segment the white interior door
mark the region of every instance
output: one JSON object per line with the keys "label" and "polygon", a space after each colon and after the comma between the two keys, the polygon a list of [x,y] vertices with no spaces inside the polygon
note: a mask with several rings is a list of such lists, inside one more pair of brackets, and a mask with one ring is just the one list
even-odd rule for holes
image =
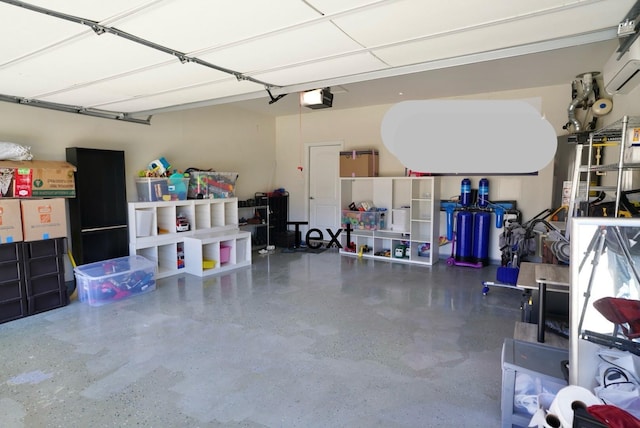
{"label": "white interior door", "polygon": [[334,231],[340,227],[340,191],[339,168],[339,154],[342,148],[342,143],[329,143],[327,144],[312,144],[308,145],[309,175],[309,229],[316,228],[322,230],[324,237],[329,238],[326,229]]}

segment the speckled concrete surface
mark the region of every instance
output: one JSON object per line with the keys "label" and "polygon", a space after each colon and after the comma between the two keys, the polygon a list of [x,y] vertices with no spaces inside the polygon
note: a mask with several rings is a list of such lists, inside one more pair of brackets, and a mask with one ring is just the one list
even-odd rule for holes
{"label": "speckled concrete surface", "polygon": [[431,267],[412,266],[341,256],[332,249],[321,254],[281,253],[255,257],[252,267],[221,276],[202,279],[186,274],[160,280],[156,291],[96,308],[75,300],[65,307],[0,325],[0,356],[2,363],[0,398],[0,427],[484,427],[500,427],[501,349],[504,337],[511,337],[519,312],[520,295],[516,291],[497,288],[483,297],[481,280],[495,280],[495,266],[481,269],[448,266],[443,262]]}

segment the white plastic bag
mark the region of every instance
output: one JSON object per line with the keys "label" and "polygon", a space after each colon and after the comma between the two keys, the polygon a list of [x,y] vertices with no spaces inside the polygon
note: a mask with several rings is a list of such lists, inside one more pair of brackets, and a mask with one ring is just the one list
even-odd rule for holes
{"label": "white plastic bag", "polygon": [[30,151],[31,147],[9,142],[0,142],[0,160],[32,160],[33,156]]}
{"label": "white plastic bag", "polygon": [[637,356],[628,352],[612,349],[602,349],[598,354],[601,360],[596,377],[598,384],[594,389],[594,394],[606,404],[614,405],[629,412],[635,417],[640,418],[640,382],[637,368],[640,367],[640,358]]}

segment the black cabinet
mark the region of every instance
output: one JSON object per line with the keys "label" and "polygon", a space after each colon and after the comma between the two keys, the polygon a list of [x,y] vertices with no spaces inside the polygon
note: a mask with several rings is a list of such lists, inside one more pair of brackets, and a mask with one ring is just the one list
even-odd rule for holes
{"label": "black cabinet", "polygon": [[50,239],[30,242],[9,243],[0,245],[0,323],[9,321],[67,305],[68,301],[68,295],[64,277],[65,238]]}
{"label": "black cabinet", "polygon": [[66,149],[66,160],[77,168],[75,175],[76,198],[69,199],[69,211],[72,253],[77,265],[121,257],[128,255],[128,240],[126,182],[124,151],[72,147]]}
{"label": "black cabinet", "polygon": [[286,241],[289,234],[287,223],[288,221],[288,212],[289,196],[288,192],[275,192],[268,195],[268,204],[270,213],[269,222],[270,231],[269,234],[269,244],[274,245],[284,246],[285,248],[290,246],[285,244],[282,241]]}

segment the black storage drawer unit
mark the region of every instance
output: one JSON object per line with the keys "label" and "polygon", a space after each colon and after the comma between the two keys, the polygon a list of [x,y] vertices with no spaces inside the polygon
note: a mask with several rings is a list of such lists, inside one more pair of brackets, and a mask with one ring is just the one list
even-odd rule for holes
{"label": "black storage drawer unit", "polygon": [[32,259],[26,259],[24,263],[26,271],[25,278],[32,278],[44,275],[57,274],[63,269],[63,258],[60,256],[51,256],[51,257]]}
{"label": "black storage drawer unit", "polygon": [[[9,243],[0,245],[0,304],[7,303],[7,306],[0,307],[0,310],[5,310],[11,313],[16,305],[14,301],[17,299],[22,299],[26,298],[24,284],[22,280],[23,276],[21,265],[21,243]],[[0,313],[0,319],[4,318],[3,313]]]}
{"label": "black storage drawer unit", "polygon": [[55,239],[51,239],[22,243],[24,254],[25,259],[33,259],[41,257],[61,256],[65,254],[64,238],[57,238]]}
{"label": "black storage drawer unit", "polygon": [[0,262],[0,283],[19,281],[23,276],[21,266],[21,262],[17,261],[10,261],[6,262]]}
{"label": "black storage drawer unit", "polygon": [[0,323],[6,322],[21,318],[27,316],[27,303],[26,298],[20,298],[22,299],[17,299],[0,302]]}
{"label": "black storage drawer unit", "polygon": [[28,315],[31,315],[67,305],[68,304],[68,300],[65,289],[47,293],[27,297],[28,307]]}
{"label": "black storage drawer unit", "polygon": [[50,292],[62,290],[65,287],[63,275],[56,273],[44,275],[26,280],[26,288],[28,297]]}
{"label": "black storage drawer unit", "polygon": [[9,243],[5,244],[0,244],[0,262],[16,261],[20,260],[20,256],[22,249],[23,243]]}
{"label": "black storage drawer unit", "polygon": [[67,305],[68,298],[64,276],[65,237],[46,240],[5,244],[0,244],[0,323]]}
{"label": "black storage drawer unit", "polygon": [[13,281],[6,281],[0,283],[0,303],[26,297],[24,286],[22,281],[18,280]]}

